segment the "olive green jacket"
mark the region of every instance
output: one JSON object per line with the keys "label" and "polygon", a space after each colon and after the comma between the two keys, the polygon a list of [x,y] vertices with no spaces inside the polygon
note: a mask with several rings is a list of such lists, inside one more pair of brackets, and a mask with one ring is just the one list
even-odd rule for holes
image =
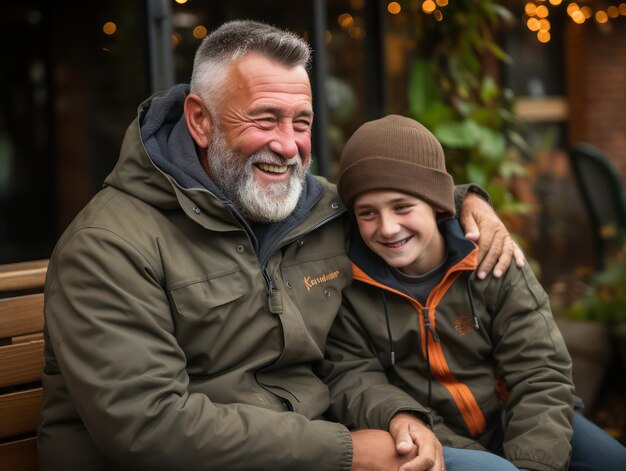
{"label": "olive green jacket", "polygon": [[[341,303],[341,290],[351,282],[351,267],[346,255],[345,216],[334,186],[318,177],[321,193],[318,201],[260,262],[251,233],[222,198],[204,188],[185,188],[151,161],[139,127],[152,100],[142,105],[139,116],[127,130],[119,162],[101,190],[65,231],[52,254],[45,290],[45,368],[43,376],[44,396],[38,443],[41,470],[77,469],[300,470],[349,470],[352,458],[352,443],[347,427],[320,419],[329,405],[328,389],[312,370],[312,363],[322,358],[328,331]],[[379,428],[386,428],[389,419],[403,406],[416,405],[409,397],[404,405],[392,400],[380,412]],[[170,112],[179,123],[185,91],[180,91]]]}
{"label": "olive green jacket", "polygon": [[480,281],[475,275],[477,249],[472,242],[465,239],[456,220],[449,220],[439,225],[446,236],[448,254],[445,276],[432,291],[424,306],[405,292],[384,262],[370,251],[358,237],[350,249],[355,282],[344,291],[344,301],[327,341],[327,359],[320,371],[327,379],[331,392],[331,411],[336,419],[354,426],[367,426],[369,418],[369,408],[378,401],[370,396],[372,391],[393,393],[389,383],[403,389],[431,411],[434,431],[444,446],[485,450],[495,441],[503,441],[503,455],[517,467],[546,471],[566,471],[571,451],[573,386],[571,376],[571,361],[562,337],[554,321],[547,296],[527,265],[522,270],[512,265],[501,279],[490,277]]}

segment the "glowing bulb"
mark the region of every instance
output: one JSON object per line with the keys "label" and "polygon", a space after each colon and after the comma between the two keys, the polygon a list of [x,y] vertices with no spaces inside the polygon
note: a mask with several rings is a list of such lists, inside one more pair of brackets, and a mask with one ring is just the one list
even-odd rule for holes
{"label": "glowing bulb", "polygon": [[567,14],[573,17],[573,13],[577,11],[579,11],[579,6],[575,3],[570,3],[567,7]]}
{"label": "glowing bulb", "polygon": [[341,27],[345,29],[349,29],[354,23],[354,19],[351,14],[345,13],[341,14],[338,18],[338,23]]}
{"label": "glowing bulb", "polygon": [[537,18],[530,18],[527,22],[527,26],[530,31],[539,31],[540,27],[541,29],[540,22]]}
{"label": "glowing bulb", "polygon": [[388,12],[395,15],[396,14],[400,13],[401,9],[401,7],[399,3],[394,1],[395,2],[390,2],[387,7]]}
{"label": "glowing bulb", "polygon": [[573,12],[571,16],[573,21],[578,24],[580,24],[584,23],[586,19],[584,13],[580,10],[578,10]]}
{"label": "glowing bulb", "polygon": [[608,20],[608,16],[606,12],[602,11],[597,11],[595,15],[595,19],[598,23],[603,24],[607,22]]}
{"label": "glowing bulb", "polygon": [[422,9],[424,12],[429,14],[433,12],[436,8],[434,1],[430,0],[425,0],[422,5]]}
{"label": "glowing bulb", "polygon": [[545,5],[541,5],[536,8],[536,16],[538,16],[540,18],[544,18],[548,16],[549,14],[548,8]]}
{"label": "glowing bulb", "polygon": [[528,4],[527,2],[524,8],[525,13],[529,16],[533,16],[536,14],[537,6],[535,3],[529,2]]}
{"label": "glowing bulb", "polygon": [[588,19],[594,14],[589,6],[585,6],[581,8],[581,11],[584,15],[585,19]]}
{"label": "glowing bulb", "polygon": [[541,30],[537,33],[537,37],[540,42],[545,43],[549,42],[551,38],[551,36],[549,32],[547,31]]}
{"label": "glowing bulb", "polygon": [[202,39],[208,34],[208,30],[203,26],[199,25],[194,28],[192,32],[193,36],[197,39]]}
{"label": "glowing bulb", "polygon": [[116,32],[117,28],[116,24],[113,22],[106,22],[103,26],[102,28],[103,32],[107,35],[112,35]]}

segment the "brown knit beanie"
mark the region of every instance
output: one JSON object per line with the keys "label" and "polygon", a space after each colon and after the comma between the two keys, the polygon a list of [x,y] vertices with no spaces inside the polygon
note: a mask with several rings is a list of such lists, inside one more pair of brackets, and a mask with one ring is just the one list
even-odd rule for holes
{"label": "brown knit beanie", "polygon": [[340,173],[337,186],[341,198],[349,210],[353,210],[354,199],[361,193],[371,190],[390,190],[404,192],[425,200],[435,208],[444,210],[448,217],[454,216],[455,212],[453,178],[446,172],[444,152],[441,145],[430,131],[415,120],[397,115],[389,115],[383,118],[365,123],[350,137],[343,150],[340,161]]}

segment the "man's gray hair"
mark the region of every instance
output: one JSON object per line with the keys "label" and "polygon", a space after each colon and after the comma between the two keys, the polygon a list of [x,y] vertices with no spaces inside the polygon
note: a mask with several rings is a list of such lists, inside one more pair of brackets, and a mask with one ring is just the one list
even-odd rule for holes
{"label": "man's gray hair", "polygon": [[220,90],[226,75],[228,66],[250,51],[263,55],[269,59],[289,68],[300,66],[308,69],[311,53],[308,43],[293,33],[264,23],[247,20],[237,20],[225,23],[203,39],[195,54],[191,83],[191,92],[199,95],[212,113],[218,100],[221,95]]}

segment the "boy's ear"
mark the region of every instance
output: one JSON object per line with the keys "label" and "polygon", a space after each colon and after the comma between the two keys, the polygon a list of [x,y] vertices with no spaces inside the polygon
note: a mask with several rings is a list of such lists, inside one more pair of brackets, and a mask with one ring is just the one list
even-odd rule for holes
{"label": "boy's ear", "polygon": [[187,126],[191,136],[198,147],[205,150],[208,146],[211,138],[212,130],[212,121],[211,116],[203,102],[199,96],[194,94],[189,94],[186,98],[184,104],[184,113]]}

